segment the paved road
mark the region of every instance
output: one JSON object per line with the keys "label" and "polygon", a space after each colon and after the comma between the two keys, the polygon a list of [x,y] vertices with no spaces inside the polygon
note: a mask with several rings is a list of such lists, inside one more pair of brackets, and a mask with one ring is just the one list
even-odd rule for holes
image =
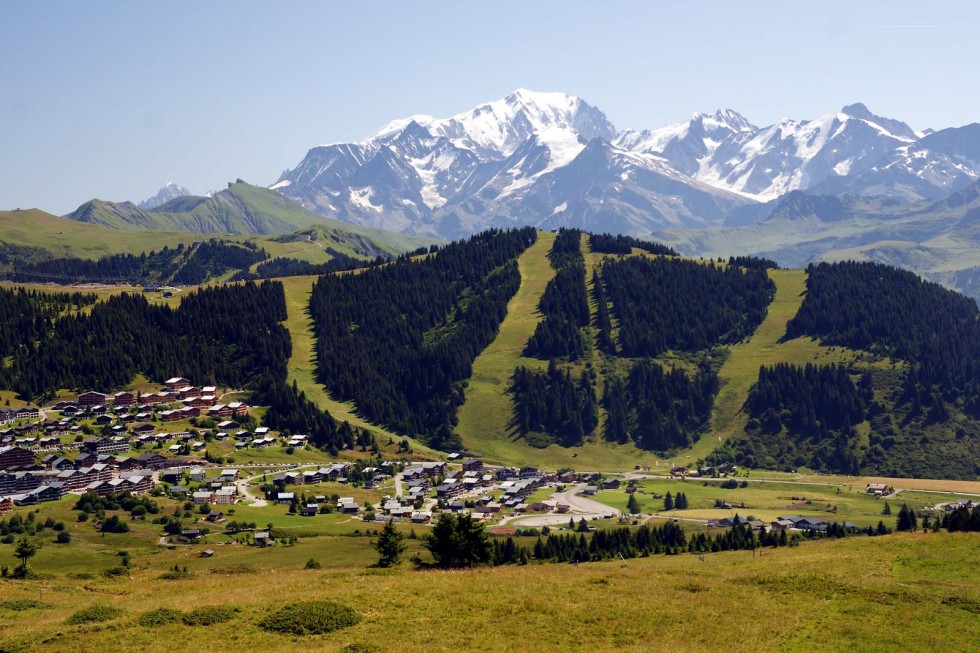
{"label": "paved road", "polygon": [[502,518],[499,523],[531,527],[558,525],[567,525],[570,519],[576,521],[584,518],[588,520],[607,517],[618,517],[621,511],[579,494],[585,489],[586,484],[579,484],[563,492],[553,492],[549,499],[570,506],[570,511],[566,513],[554,513],[539,515],[521,515]]}
{"label": "paved road", "polygon": [[563,492],[551,494],[552,499],[570,506],[573,512],[578,513],[588,513],[593,514],[618,516],[620,511],[607,505],[587,497],[580,494],[588,486],[585,484],[579,484]]}

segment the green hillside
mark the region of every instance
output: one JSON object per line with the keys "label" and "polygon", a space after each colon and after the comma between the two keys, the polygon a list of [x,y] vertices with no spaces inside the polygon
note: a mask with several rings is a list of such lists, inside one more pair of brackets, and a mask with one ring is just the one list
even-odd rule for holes
{"label": "green hillside", "polygon": [[[139,255],[168,248],[187,247],[215,239],[233,243],[253,243],[268,253],[270,258],[287,258],[318,264],[332,260],[338,253],[358,259],[373,259],[379,255],[386,257],[429,245],[432,240],[322,219],[270,191],[245,184],[235,184],[232,188],[204,201],[186,202],[180,206],[191,207],[188,213],[151,214],[127,204],[115,204],[92,200],[73,214],[84,221],[55,216],[37,209],[10,211],[0,211],[0,270],[54,259],[77,258],[90,260],[125,254]],[[217,229],[219,224],[202,219],[214,211],[230,216],[276,216],[277,224],[286,232],[254,234],[246,232],[232,234],[222,231],[199,233],[188,224]],[[307,225],[297,230],[296,224]]]}
{"label": "green hillside", "polygon": [[172,232],[184,231],[203,234],[282,234],[313,229],[312,234],[354,234],[375,242],[387,251],[404,251],[431,242],[429,239],[395,234],[376,229],[360,227],[322,217],[271,190],[239,181],[210,197],[189,196],[175,199],[152,210],[140,209],[130,202],[115,203],[93,198],[65,217],[75,221],[128,231],[145,230]]}
{"label": "green hillside", "polygon": [[[885,341],[873,339],[857,343],[821,341],[803,330],[787,338],[787,327],[800,310],[807,292],[807,271],[770,269],[764,273],[774,289],[760,318],[752,307],[763,287],[757,287],[762,260],[746,259],[744,269],[632,249],[629,253],[593,251],[585,234],[580,241],[588,280],[595,271],[603,287],[608,326],[601,326],[595,283],[587,283],[592,321],[588,326],[572,328],[582,343],[567,347],[554,340],[567,331],[560,313],[549,313],[553,326],[542,332],[544,299],[550,291],[549,312],[569,304],[567,298],[583,292],[581,283],[556,286],[556,260],[565,260],[574,253],[553,254],[560,235],[539,232],[535,243],[516,257],[520,283],[492,340],[473,361],[471,374],[459,386],[462,396],[453,431],[466,451],[500,463],[603,470],[682,465],[690,468],[706,460],[779,470],[814,468],[823,472],[896,476],[975,478],[969,463],[980,437],[973,367],[959,371],[947,389],[929,390],[928,383],[952,369],[951,357],[936,357],[928,379],[913,375],[916,355],[888,349]],[[853,421],[826,429],[828,417],[805,416],[813,443],[805,443],[799,425],[764,433],[746,405],[760,379],[761,366],[803,370],[805,366],[844,365],[854,393],[865,392]],[[528,410],[511,388],[516,368],[527,368],[540,392],[549,385],[542,372],[551,364],[577,384],[585,375],[601,402],[596,425],[570,444],[568,434],[545,431],[526,434],[518,428]],[[957,295],[927,283],[932,309],[901,310],[884,304],[887,288],[870,293],[865,303],[882,305],[866,315],[906,322],[910,334],[941,327],[921,327],[929,314],[952,315],[943,306]],[[976,309],[965,303],[960,325],[951,327],[945,340],[970,352],[977,335]],[[568,409],[578,410],[567,388],[539,398],[553,419]],[[703,397],[689,385],[696,373],[709,375],[697,383],[718,384],[707,412],[690,412]],[[359,390],[366,404],[352,396],[345,398],[366,418],[384,425],[384,412],[374,413],[373,389]],[[361,346],[380,347],[361,332],[335,353],[348,361],[361,355]],[[371,292],[382,307],[386,275],[405,283],[404,274],[394,268],[376,271]],[[531,338],[543,337],[558,354],[527,353]],[[943,453],[951,451],[967,463],[944,472]],[[606,395],[611,383],[618,384],[612,395],[626,397],[613,414]],[[338,283],[330,290],[340,307],[349,284]],[[424,343],[451,326],[433,326],[420,334]],[[439,400],[429,395],[425,403],[405,411],[432,411]],[[668,375],[663,382],[641,376],[659,368]],[[611,417],[625,421],[625,430],[614,431]],[[400,431],[427,438],[405,426]],[[351,382],[336,385],[341,393]],[[717,295],[721,283],[728,295]],[[338,361],[331,369],[346,370]],[[375,309],[362,307],[365,316]],[[401,293],[417,292],[405,286]]]}

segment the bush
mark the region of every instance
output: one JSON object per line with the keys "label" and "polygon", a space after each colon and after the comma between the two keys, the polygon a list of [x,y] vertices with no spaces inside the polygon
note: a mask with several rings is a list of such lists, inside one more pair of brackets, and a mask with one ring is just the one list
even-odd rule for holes
{"label": "bush", "polygon": [[71,534],[67,531],[63,530],[58,533],[56,537],[55,542],[61,544],[67,544],[71,542]]}
{"label": "bush", "polygon": [[183,624],[189,626],[208,626],[229,621],[233,618],[238,608],[230,606],[204,606],[182,616]]}
{"label": "bush", "polygon": [[352,643],[341,649],[341,653],[380,653],[382,649],[370,644],[356,643]]}
{"label": "bush", "polygon": [[105,622],[117,618],[123,614],[123,610],[107,604],[96,603],[81,609],[76,612],[67,619],[65,623],[70,625],[74,625]]}
{"label": "bush", "polygon": [[320,562],[312,558],[307,561],[305,565],[305,569],[310,570],[321,569],[321,564]]}
{"label": "bush", "polygon": [[9,600],[0,602],[0,609],[4,609],[12,611],[25,611],[31,609],[38,609],[50,607],[48,604],[32,599],[22,599],[18,600]]}
{"label": "bush", "polygon": [[292,635],[317,635],[331,632],[355,625],[360,622],[361,616],[350,608],[331,601],[305,601],[287,604],[270,612],[258,622],[259,627],[268,631]]}
{"label": "bush", "polygon": [[179,622],[183,618],[183,613],[177,610],[165,608],[160,608],[143,613],[138,619],[137,622],[139,626],[150,628],[167,625]]}
{"label": "bush", "polygon": [[129,574],[129,570],[125,567],[121,566],[115,566],[117,567],[106,568],[101,571],[102,575],[107,578],[116,578],[126,576]]}

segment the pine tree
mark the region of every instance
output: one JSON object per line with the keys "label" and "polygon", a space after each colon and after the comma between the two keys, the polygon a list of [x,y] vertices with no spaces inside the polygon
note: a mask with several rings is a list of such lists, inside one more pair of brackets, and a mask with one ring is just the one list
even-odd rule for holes
{"label": "pine tree", "polygon": [[374,546],[379,555],[378,567],[389,567],[397,565],[400,560],[401,555],[405,550],[405,545],[403,542],[403,535],[395,529],[392,521],[388,521],[382,529]]}
{"label": "pine tree", "polygon": [[883,509],[881,514],[884,515],[888,516],[892,514],[892,512],[889,504],[888,501],[885,501]]}
{"label": "pine tree", "polygon": [[670,492],[668,492],[665,497],[664,502],[664,510],[669,511],[674,509],[674,500]]}
{"label": "pine tree", "polygon": [[20,570],[25,573],[28,571],[28,560],[36,554],[38,550],[38,546],[25,535],[18,540],[14,553],[15,557],[21,560]]}
{"label": "pine tree", "polygon": [[680,510],[688,508],[688,503],[687,499],[686,494],[680,492],[676,495],[675,504],[676,509]]}
{"label": "pine tree", "polygon": [[629,499],[627,503],[627,509],[630,514],[641,514],[641,509],[638,501],[636,498],[635,494],[630,494]]}
{"label": "pine tree", "polygon": [[896,530],[902,532],[915,531],[917,527],[917,518],[913,510],[903,503],[898,516]]}

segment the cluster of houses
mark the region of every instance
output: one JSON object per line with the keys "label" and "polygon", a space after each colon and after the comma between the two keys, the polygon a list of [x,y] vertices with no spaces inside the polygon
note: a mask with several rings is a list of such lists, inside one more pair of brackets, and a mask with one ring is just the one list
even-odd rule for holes
{"label": "cluster of houses", "polygon": [[[240,477],[239,469],[222,469],[218,475],[209,479],[204,467],[195,466],[186,471],[190,481],[199,484],[198,488],[190,494],[190,500],[196,505],[234,505],[238,499],[238,489],[236,484]],[[187,497],[188,489],[180,484],[184,477],[185,467],[170,467],[161,471],[159,477],[162,482],[168,484],[168,490],[171,495],[177,497]]]}
{"label": "cluster of houses", "polygon": [[[154,409],[165,405],[169,408],[156,411],[156,417],[165,422],[176,421],[193,417],[209,417],[220,421],[247,414],[249,407],[243,402],[220,403],[217,388],[213,386],[195,387],[184,377],[174,377],[165,381],[165,390],[154,393],[144,393],[121,392],[111,395],[95,391],[90,391],[79,394],[75,406],[66,402],[55,406],[64,415],[66,410],[73,414],[80,410],[85,410],[93,414],[108,414],[110,404],[116,413],[123,412],[129,417],[135,419],[152,419]],[[142,412],[133,415],[130,413],[135,408]]]}
{"label": "cluster of houses", "polygon": [[713,478],[721,476],[735,474],[738,470],[737,466],[730,463],[724,463],[717,466],[704,466],[697,468],[689,468],[681,466],[676,466],[671,469],[670,474],[675,477],[696,478]]}
{"label": "cluster of houses", "polygon": [[[0,427],[9,427],[0,429],[0,445],[10,444],[20,439],[28,437],[41,430],[40,425],[34,421],[40,418],[40,408],[31,406],[19,408],[0,408]],[[19,425],[11,427],[9,425],[19,423]]]}
{"label": "cluster of houses", "polygon": [[837,523],[848,529],[859,529],[856,524],[849,522],[828,521],[815,517],[791,516],[780,516],[775,520],[769,523],[759,520],[750,520],[737,515],[717,520],[709,520],[706,526],[711,527],[730,528],[747,525],[757,531],[767,530],[769,532],[774,532],[794,530],[799,531],[811,531],[822,532],[827,530],[831,523]]}
{"label": "cluster of houses", "polygon": [[40,416],[40,411],[38,407],[29,406],[20,408],[0,408],[0,425],[7,425],[22,420],[38,419]]}
{"label": "cluster of houses", "polygon": [[32,451],[16,446],[0,446],[0,496],[6,497],[15,505],[30,505],[59,499],[71,491],[94,492],[103,496],[115,492],[128,492],[139,494],[150,490],[152,486],[151,472],[160,457],[156,454],[147,454],[134,458],[117,458],[106,455],[82,454],[73,461],[53,454],[45,455],[38,464]]}
{"label": "cluster of houses", "polygon": [[[50,408],[61,413],[58,420],[35,421],[42,415],[37,407],[0,410],[0,426],[18,422],[25,422],[16,427],[0,430],[0,444],[15,444],[35,450],[43,450],[62,446],[60,435],[82,435],[81,421],[89,420],[96,426],[110,427],[113,442],[101,441],[97,453],[125,452],[129,447],[127,438],[132,435],[143,444],[170,438],[166,433],[154,434],[155,428],[146,422],[157,420],[170,422],[197,417],[208,417],[226,426],[226,430],[237,429],[240,425],[234,420],[248,414],[249,406],[243,402],[220,403],[215,386],[195,387],[185,378],[175,377],[167,380],[165,390],[153,393],[135,393],[126,391],[110,394],[94,391],[81,392],[74,401],[59,401]],[[270,437],[269,445],[276,442]]]}

